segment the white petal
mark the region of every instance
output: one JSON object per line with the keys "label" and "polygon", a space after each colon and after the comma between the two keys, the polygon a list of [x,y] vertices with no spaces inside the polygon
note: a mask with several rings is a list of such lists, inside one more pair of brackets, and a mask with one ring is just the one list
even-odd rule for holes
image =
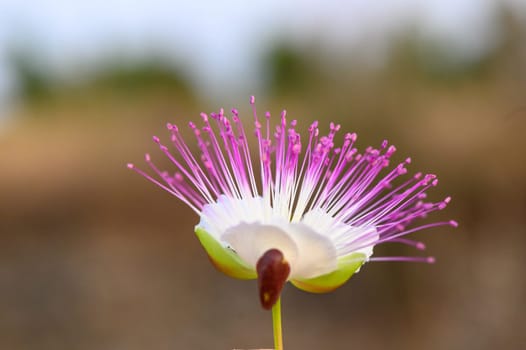
{"label": "white petal", "polygon": [[286,232],[277,226],[271,225],[264,225],[257,223],[241,223],[228,229],[221,237],[223,241],[227,242],[232,249],[247,263],[255,268],[258,260],[268,250],[275,248],[281,251],[291,267],[294,266],[298,255],[298,248],[296,244]]}
{"label": "white petal", "polygon": [[222,234],[229,228],[238,225],[241,221],[248,222],[264,222],[265,214],[267,212],[264,207],[264,203],[261,197],[238,199],[232,198],[224,195],[220,195],[216,203],[205,204],[201,212],[200,221],[197,226],[202,228],[219,241]]}
{"label": "white petal", "polygon": [[[337,255],[342,256],[357,252],[362,253],[366,255],[366,261],[373,253],[373,248],[379,237],[376,227],[372,226],[352,226],[339,221],[321,209],[315,209],[304,214],[301,223],[305,224],[317,232],[330,238],[337,248]],[[353,246],[359,249],[352,249]]]}
{"label": "white petal", "polygon": [[291,224],[281,223],[274,225],[265,225],[257,223],[242,223],[229,229],[220,237],[231,246],[244,261],[254,267],[261,256],[268,250],[274,248],[280,250],[291,267],[290,278],[310,278],[325,274],[335,270],[337,266],[336,249],[329,239],[317,233],[309,227],[300,223]]}
{"label": "white petal", "polygon": [[310,227],[301,223],[289,224],[288,231],[298,248],[298,258],[291,272],[291,277],[306,278],[311,278],[332,272],[337,268],[337,259],[336,248],[329,238],[318,233]]}

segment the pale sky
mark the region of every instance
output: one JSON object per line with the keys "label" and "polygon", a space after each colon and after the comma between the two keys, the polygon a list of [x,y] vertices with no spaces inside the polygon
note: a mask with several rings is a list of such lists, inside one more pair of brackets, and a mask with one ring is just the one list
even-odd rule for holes
{"label": "pale sky", "polygon": [[[26,41],[38,46],[42,64],[57,74],[93,65],[109,53],[122,48],[132,56],[141,56],[158,47],[174,62],[180,62],[189,73],[194,85],[206,94],[217,97],[228,87],[233,90],[241,88],[257,77],[257,59],[273,40],[283,39],[306,43],[316,40],[328,54],[340,50],[350,50],[365,42],[373,52],[383,47],[397,30],[417,23],[423,36],[447,41],[461,52],[470,55],[488,49],[495,32],[490,25],[494,7],[503,0],[355,0],[347,1],[325,0],[321,1],[275,0],[256,2],[228,0],[224,1],[204,0],[181,1],[159,0],[87,0],[0,0],[0,101],[6,101],[15,84],[5,58],[9,46],[16,40]],[[516,10],[525,13],[526,0],[506,0],[514,5]]]}

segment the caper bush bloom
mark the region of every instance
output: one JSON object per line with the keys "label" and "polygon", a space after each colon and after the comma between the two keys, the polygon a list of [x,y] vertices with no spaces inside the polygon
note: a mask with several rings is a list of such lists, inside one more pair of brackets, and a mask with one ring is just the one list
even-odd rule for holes
{"label": "caper bush bloom", "polygon": [[[322,137],[317,121],[311,124],[305,136],[296,131],[297,120],[288,121],[284,110],[275,128],[271,126],[273,121],[268,111],[263,118],[258,117],[252,96],[254,135],[248,134],[235,108],[228,117],[222,109],[217,113],[201,114],[201,126],[190,123],[199,151],[195,153],[183,139],[177,126],[168,124],[171,146],[166,145],[157,137],[153,138],[165,155],[174,164],[174,172],[160,171],[146,154],[146,162],[152,171],[146,172],[131,164],[127,166],[187,204],[201,218],[194,231],[216,267],[229,276],[242,279],[260,278],[260,296],[263,307],[270,308],[279,296],[283,283],[288,281],[302,290],[318,293],[331,291],[344,283],[367,261],[416,261],[432,263],[435,258],[426,256],[375,257],[372,250],[376,245],[392,242],[406,244],[423,251],[424,244],[405,237],[413,232],[440,225],[457,226],[455,220],[417,225],[412,223],[432,212],[445,208],[451,197],[438,202],[426,202],[426,191],[438,183],[435,175],[418,173],[408,177],[406,167],[410,162],[410,157],[392,167],[389,161],[397,149],[384,140],[378,148],[370,147],[361,152],[355,146],[357,134],[346,133],[338,145],[334,139],[341,126],[330,123],[327,134]],[[266,261],[282,261],[287,268],[276,274],[277,268],[265,269]],[[278,282],[273,281],[273,275],[281,275]],[[252,143],[257,151],[251,151]],[[266,252],[274,252],[265,258]]]}

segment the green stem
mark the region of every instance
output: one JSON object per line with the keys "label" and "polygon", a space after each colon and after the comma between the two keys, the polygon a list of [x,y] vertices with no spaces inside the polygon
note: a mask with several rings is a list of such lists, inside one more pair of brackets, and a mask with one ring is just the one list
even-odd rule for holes
{"label": "green stem", "polygon": [[280,299],[279,297],[277,301],[272,308],[273,331],[274,337],[274,346],[275,350],[283,350],[282,330],[281,319],[281,297]]}

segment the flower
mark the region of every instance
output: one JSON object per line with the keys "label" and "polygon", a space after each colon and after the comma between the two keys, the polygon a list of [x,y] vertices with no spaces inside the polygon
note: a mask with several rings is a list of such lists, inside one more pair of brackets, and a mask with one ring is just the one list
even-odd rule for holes
{"label": "flower", "polygon": [[409,158],[384,173],[396,148],[384,141],[379,148],[368,147],[361,154],[355,147],[357,134],[346,133],[340,146],[336,146],[335,137],[341,126],[330,123],[328,135],[321,136],[316,121],[309,126],[306,141],[296,129],[296,119],[288,122],[284,111],[276,128],[272,130],[270,113],[266,112],[264,120],[258,117],[253,96],[251,102],[254,114],[254,130],[258,153],[251,153],[249,145],[251,141],[236,110],[228,117],[222,111],[208,115],[201,113],[203,127],[188,123],[197,140],[199,155],[195,154],[184,141],[177,126],[168,123],[174,153],[155,136],[154,141],[177,169],[173,174],[158,169],[147,154],[145,159],[155,176],[150,175],[132,164],[127,166],[184,202],[199,215],[200,220],[195,229],[196,234],[215,266],[229,276],[242,279],[259,278],[261,302],[268,309],[276,302],[283,284],[288,281],[302,290],[319,293],[331,291],[344,283],[367,261],[397,261],[434,262],[434,257],[373,257],[373,248],[379,244],[391,242],[407,244],[423,251],[425,244],[406,238],[408,234],[427,228],[443,225],[458,226],[455,221],[436,222],[417,226],[409,226],[417,219],[424,217],[431,212],[445,208],[450,200],[450,196],[439,202],[426,202],[426,191],[438,183],[435,175],[418,173],[402,181],[393,181],[407,173],[406,166],[411,162]]}

